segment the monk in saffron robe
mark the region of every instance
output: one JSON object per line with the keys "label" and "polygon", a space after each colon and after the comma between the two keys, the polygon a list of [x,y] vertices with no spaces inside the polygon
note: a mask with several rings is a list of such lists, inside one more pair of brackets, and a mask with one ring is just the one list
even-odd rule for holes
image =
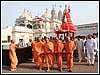
{"label": "monk in saffron robe", "polygon": [[54,64],[57,58],[57,46],[58,48],[57,44],[57,40],[53,37],[52,40],[50,37],[50,42],[52,42],[54,46],[54,50],[53,59],[53,64]]}
{"label": "monk in saffron robe", "polygon": [[58,46],[57,57],[57,64],[60,71],[62,71],[62,51],[64,47],[64,45],[62,41],[62,39],[59,39],[57,42]]}
{"label": "monk in saffron robe", "polygon": [[36,38],[35,36],[35,40],[33,40],[31,45],[32,47],[32,62],[35,62],[37,60],[33,58],[36,56],[34,54],[35,48]]}
{"label": "monk in saffron robe", "polygon": [[[37,45],[39,42],[39,38],[37,36],[35,42],[32,42],[32,47],[33,59],[32,60],[37,63],[38,59],[38,51],[37,53],[38,49],[37,47],[39,46]],[[37,50],[36,51],[36,49],[37,49]]]}
{"label": "monk in saffron robe", "polygon": [[57,61],[57,53],[58,47],[57,40],[59,39],[55,38],[54,39],[54,43],[53,41],[54,47],[54,60]]}
{"label": "monk in saffron robe", "polygon": [[45,49],[46,56],[45,60],[46,58],[47,71],[47,72],[50,71],[50,67],[52,67],[54,62],[53,63],[54,59],[53,55],[54,51],[54,46],[52,42],[51,42],[47,39],[46,38]]}
{"label": "monk in saffron robe", "polygon": [[44,57],[43,56],[44,51],[43,42],[39,41],[35,44],[35,54],[37,57],[37,65],[40,71],[41,69],[42,71],[43,61]]}
{"label": "monk in saffron robe", "polygon": [[17,55],[16,54],[16,50],[15,52],[16,48],[16,45],[14,44],[14,40],[11,40],[10,48],[9,53],[9,58],[11,62],[10,69],[12,71],[16,71],[16,67],[18,63]]}
{"label": "monk in saffron robe", "polygon": [[71,69],[73,66],[73,55],[75,47],[75,42],[71,40],[70,41],[70,37],[66,38],[69,40],[65,43],[66,54],[67,60],[67,67],[69,70],[69,72],[72,72]]}

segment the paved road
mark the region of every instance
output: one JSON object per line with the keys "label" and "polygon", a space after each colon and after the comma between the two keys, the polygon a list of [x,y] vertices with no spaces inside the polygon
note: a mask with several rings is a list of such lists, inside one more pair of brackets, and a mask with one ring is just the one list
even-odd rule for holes
{"label": "paved road", "polygon": [[[67,68],[66,67],[66,63],[64,60],[63,65],[63,71],[62,72],[58,71],[58,68],[56,63],[55,62],[54,66],[50,72],[46,72],[46,66],[44,62],[44,66],[42,70],[40,71],[37,69],[36,64],[31,62],[32,61],[27,61],[24,63],[19,64],[17,70],[15,72],[11,72],[9,69],[9,66],[7,66],[3,65],[2,68],[2,73],[4,74],[8,74],[11,73],[9,74],[14,73],[18,74],[16,73],[24,74],[22,73],[29,74],[36,74],[34,73],[39,74],[43,74],[41,73],[45,74],[49,73],[47,74],[51,73],[56,74],[58,73],[61,74],[59,73],[64,74],[68,74],[69,73]],[[98,74],[99,73],[98,70],[99,66],[98,68],[99,64],[98,63],[98,58],[96,58],[95,65],[93,66],[87,66],[87,63],[85,62],[81,62],[79,63],[76,58],[74,61],[74,67],[72,68],[72,72],[70,73],[80,73],[78,74],[82,73],[86,74],[84,73],[91,74],[89,73],[94,74]]]}

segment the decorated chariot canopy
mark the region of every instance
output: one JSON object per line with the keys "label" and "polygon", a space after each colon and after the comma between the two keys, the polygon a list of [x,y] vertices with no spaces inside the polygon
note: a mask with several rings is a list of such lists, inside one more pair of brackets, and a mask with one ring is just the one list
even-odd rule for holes
{"label": "decorated chariot canopy", "polygon": [[60,28],[58,28],[57,24],[56,26],[55,33],[58,34],[60,34],[70,32],[76,33],[77,31],[77,30],[72,22],[70,14],[70,8],[69,4],[67,8],[67,5],[65,5],[65,9],[63,13],[63,15],[62,24]]}

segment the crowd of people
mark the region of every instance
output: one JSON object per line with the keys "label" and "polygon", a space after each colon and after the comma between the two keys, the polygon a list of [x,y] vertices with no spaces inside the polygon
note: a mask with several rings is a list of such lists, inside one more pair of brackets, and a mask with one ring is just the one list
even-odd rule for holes
{"label": "crowd of people", "polygon": [[[93,34],[93,35],[90,34],[86,36],[78,36],[74,38],[70,37],[65,37],[64,40],[61,36],[60,38],[54,37],[47,38],[46,36],[42,37],[35,37],[33,41],[30,38],[28,45],[32,47],[32,62],[35,62],[37,67],[38,67],[39,70],[42,70],[44,62],[45,64],[46,62],[47,70],[45,71],[49,72],[52,67],[53,67],[56,61],[58,68],[59,71],[63,71],[62,67],[63,63],[62,64],[63,60],[63,53],[65,53],[66,57],[65,56],[66,60],[66,68],[68,68],[70,73],[71,72],[72,72],[73,63],[74,55],[74,51],[77,50],[78,52],[78,58],[79,62],[86,61],[87,61],[87,65],[90,66],[90,65],[94,66],[95,60],[95,56],[97,55],[98,57],[98,36],[97,34]],[[16,53],[15,54],[16,47],[19,48],[22,48],[22,46],[19,46],[19,45],[23,45],[20,43],[18,43],[18,47],[14,44],[14,39],[12,40],[11,41],[9,55],[11,61],[11,65],[10,69],[11,71],[15,71],[18,63],[18,61]]]}

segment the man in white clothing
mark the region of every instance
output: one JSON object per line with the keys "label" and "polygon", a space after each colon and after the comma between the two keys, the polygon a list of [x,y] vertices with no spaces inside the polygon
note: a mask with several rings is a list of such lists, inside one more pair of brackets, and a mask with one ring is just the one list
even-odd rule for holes
{"label": "man in white clothing", "polygon": [[85,60],[87,58],[85,46],[86,40],[86,36],[82,36],[82,38],[84,46],[84,50]]}
{"label": "man in white clothing", "polygon": [[87,56],[88,67],[91,63],[92,66],[94,66],[95,59],[95,55],[96,43],[90,34],[89,33],[88,38],[86,44]]}
{"label": "man in white clothing", "polygon": [[80,63],[82,60],[85,61],[85,57],[84,50],[84,44],[82,39],[81,41],[81,36],[78,36],[78,39],[76,41],[76,48],[78,51],[78,58]]}
{"label": "man in white clothing", "polygon": [[96,49],[95,47],[96,51],[95,53],[97,57],[98,55],[98,37],[96,33],[93,33],[93,37],[95,42],[96,42]]}

